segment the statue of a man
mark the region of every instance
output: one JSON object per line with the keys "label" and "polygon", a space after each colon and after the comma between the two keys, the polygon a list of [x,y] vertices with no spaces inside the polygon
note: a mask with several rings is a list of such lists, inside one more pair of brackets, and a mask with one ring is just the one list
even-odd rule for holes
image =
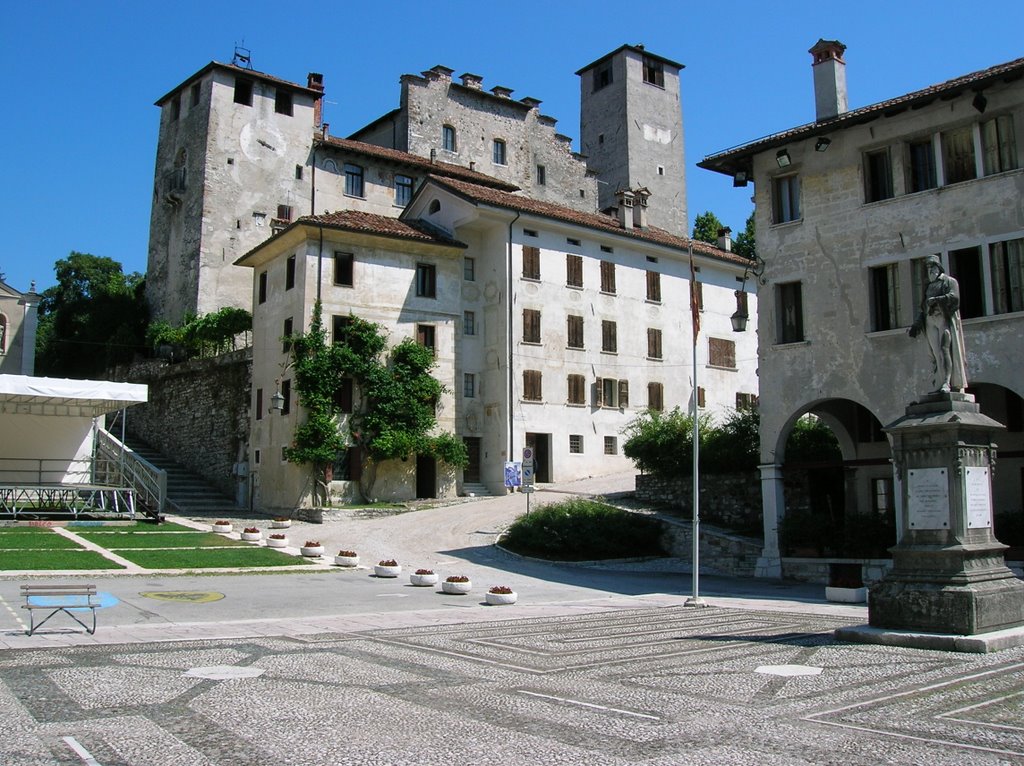
{"label": "statue of a man", "polygon": [[954,390],[962,392],[967,384],[962,326],[959,311],[959,287],[956,279],[946,274],[939,258],[933,254],[924,260],[929,281],[926,287],[919,315],[909,330],[909,336],[914,337],[924,331],[932,355],[935,377],[935,393]]}

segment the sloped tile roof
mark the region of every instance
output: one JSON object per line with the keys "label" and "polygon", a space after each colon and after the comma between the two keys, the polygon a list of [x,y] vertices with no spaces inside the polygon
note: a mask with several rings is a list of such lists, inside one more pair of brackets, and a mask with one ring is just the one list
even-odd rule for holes
{"label": "sloped tile roof", "polygon": [[300,224],[322,225],[329,228],[417,241],[433,244],[466,248],[465,244],[425,222],[417,220],[407,220],[354,210],[345,210],[317,215],[300,217],[293,225]]}

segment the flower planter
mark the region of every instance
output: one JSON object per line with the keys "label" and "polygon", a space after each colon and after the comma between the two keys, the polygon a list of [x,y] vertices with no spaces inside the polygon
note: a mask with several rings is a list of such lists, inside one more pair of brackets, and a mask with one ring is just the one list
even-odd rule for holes
{"label": "flower planter", "polygon": [[267,538],[266,543],[268,547],[275,548],[283,548],[288,546],[288,541],[287,537],[279,538],[275,538],[271,536]]}
{"label": "flower planter", "polygon": [[240,535],[240,539],[244,541],[253,542],[259,542],[262,538],[262,534],[259,532],[247,532],[243,531]]}
{"label": "flower planter", "polygon": [[865,603],[867,600],[867,587],[844,587],[826,586],[825,591],[826,601],[842,603]]}
{"label": "flower planter", "polygon": [[336,565],[344,567],[354,567],[358,566],[360,560],[358,556],[346,556],[336,555],[334,560]]}
{"label": "flower planter", "polygon": [[305,557],[317,557],[322,556],[325,550],[324,546],[300,546],[300,554]]}
{"label": "flower planter", "polygon": [[388,566],[379,564],[374,566],[374,573],[377,577],[386,578],[397,578],[401,573],[401,565]]}
{"label": "flower planter", "polygon": [[410,581],[411,585],[421,587],[437,585],[439,577],[436,573],[428,574],[422,574],[412,573],[410,576]]}
{"label": "flower planter", "polygon": [[447,594],[458,595],[464,595],[470,592],[472,585],[471,581],[461,582],[453,582],[445,581],[441,583],[443,592]]}
{"label": "flower planter", "polygon": [[273,529],[288,529],[291,525],[291,519],[275,519],[270,522],[270,527]]}
{"label": "flower planter", "polygon": [[224,534],[232,532],[233,526],[231,523],[226,523],[217,522],[212,525],[213,531],[217,533]]}
{"label": "flower planter", "polygon": [[497,593],[487,592],[485,595],[485,600],[488,605],[510,605],[516,603],[517,599],[517,593]]}

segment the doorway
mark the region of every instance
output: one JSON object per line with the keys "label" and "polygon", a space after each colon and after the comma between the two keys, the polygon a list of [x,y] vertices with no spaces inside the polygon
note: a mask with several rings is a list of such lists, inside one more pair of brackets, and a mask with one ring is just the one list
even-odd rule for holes
{"label": "doorway", "polygon": [[534,462],[535,482],[540,483],[550,483],[551,479],[550,454],[551,434],[525,433],[525,445],[534,451]]}
{"label": "doorway", "polygon": [[480,484],[481,437],[464,437],[463,441],[467,451],[468,458],[468,462],[463,471],[463,482],[469,484]]}
{"label": "doorway", "polygon": [[416,495],[417,499],[427,499],[436,497],[437,477],[436,459],[427,455],[417,455],[416,460]]}

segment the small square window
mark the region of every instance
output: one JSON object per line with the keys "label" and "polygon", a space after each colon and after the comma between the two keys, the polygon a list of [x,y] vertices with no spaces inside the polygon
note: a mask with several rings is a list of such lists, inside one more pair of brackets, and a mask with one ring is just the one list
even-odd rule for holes
{"label": "small square window", "polygon": [[581,240],[577,238],[567,237],[566,241],[570,246],[579,247],[581,246]]}
{"label": "small square window", "polygon": [[234,91],[234,103],[248,106],[252,106],[253,88],[254,81],[246,77],[236,77]]}
{"label": "small square window", "polygon": [[535,230],[523,228],[523,232],[524,236],[533,237],[537,237],[539,233]]}
{"label": "small square window", "polygon": [[278,88],[275,94],[275,113],[292,116],[293,112],[293,97],[291,92],[283,89]]}
{"label": "small square window", "polygon": [[617,443],[617,437],[613,436],[604,436],[604,455],[614,455],[618,454]]}
{"label": "small square window", "polygon": [[709,365],[716,367],[731,369],[736,369],[735,352],[735,341],[711,337],[709,339]]}
{"label": "small square window", "polygon": [[643,78],[644,82],[664,88],[664,68],[661,61],[645,56],[643,59]]}
{"label": "small square window", "polygon": [[569,450],[570,454],[583,454],[583,436],[579,434],[569,434]]}

